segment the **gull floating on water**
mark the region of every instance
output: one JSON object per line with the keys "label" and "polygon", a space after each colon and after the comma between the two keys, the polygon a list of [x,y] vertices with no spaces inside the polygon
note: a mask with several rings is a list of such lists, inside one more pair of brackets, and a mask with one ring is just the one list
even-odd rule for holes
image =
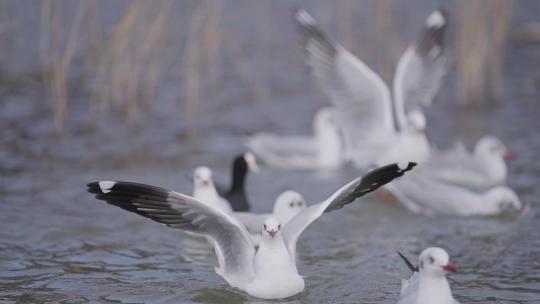
{"label": "gull floating on water", "polygon": [[208,205],[221,210],[225,212],[234,212],[229,202],[225,199],[219,196],[214,184],[212,177],[212,172],[210,168],[204,166],[200,166],[194,170],[193,179],[193,197],[199,201],[203,202]]}
{"label": "gull floating on water", "polygon": [[492,215],[497,215],[505,212],[518,211],[522,211],[524,206],[515,192],[507,186],[498,186],[481,193],[475,192],[467,188],[435,180],[421,168],[415,172],[407,175],[407,178],[401,179],[391,184],[386,185],[384,189],[388,191],[394,195],[400,203],[413,212],[428,215],[449,215],[468,216],[483,215],[487,216]]}
{"label": "gull floating on water", "polygon": [[245,181],[248,171],[254,172],[258,172],[259,170],[256,159],[253,153],[248,152],[238,156],[233,160],[231,178],[231,186],[227,189],[216,184],[216,189],[219,195],[228,201],[233,211],[250,211],[250,205],[246,195],[245,185]]}
{"label": "gull floating on water", "polygon": [[313,136],[285,136],[266,133],[258,133],[248,139],[247,144],[248,148],[256,154],[262,161],[271,166],[286,169],[335,169],[342,165],[343,158],[342,147],[343,145],[335,119],[334,110],[331,108],[322,108],[316,113],[313,124]]}
{"label": "gull floating on water", "polygon": [[423,165],[424,171],[433,178],[438,180],[474,190],[479,190],[484,191],[493,187],[504,185],[506,180],[507,170],[505,160],[513,159],[513,155],[499,139],[492,136],[486,136],[477,141],[473,153],[471,153],[461,144],[448,151],[434,151]]}
{"label": "gull floating on water", "polygon": [[326,36],[309,13],[301,9],[296,12],[296,19],[304,39],[304,46],[307,56],[307,61],[318,84],[329,98],[336,111],[336,119],[344,136],[345,157],[361,168],[373,164],[381,164],[399,161],[411,161],[420,162],[425,160],[429,154],[429,144],[425,135],[425,118],[420,107],[430,105],[439,88],[446,69],[446,58],[444,54],[443,43],[444,34],[447,24],[446,14],[440,10],[434,11],[428,18],[418,41],[410,46],[399,60],[393,85],[393,97],[384,81],[364,63],[339,44],[332,41]]}
{"label": "gull floating on water", "polygon": [[298,273],[296,262],[296,244],[303,231],[324,213],[340,209],[360,197],[401,176],[417,164],[409,163],[404,165],[389,165],[373,170],[362,177],[357,178],[341,188],[323,202],[309,206],[284,225],[273,217],[267,218],[261,227],[262,237],[258,250],[256,250],[249,233],[236,217],[218,208],[201,202],[189,196],[169,190],[153,186],[127,182],[104,181],[89,183],[88,190],[100,200],[174,228],[202,235],[212,242],[218,259],[218,265],[215,270],[230,286],[240,289],[255,297],[270,299],[286,298],[299,293],[304,290],[304,279]]}
{"label": "gull floating on water", "polygon": [[432,247],[424,250],[419,257],[419,266],[413,266],[411,262],[404,256],[398,252],[413,273],[410,279],[402,281],[401,295],[398,304],[460,304],[453,297],[449,284],[446,278],[447,272],[456,272],[456,267],[450,261],[448,253],[444,249],[436,247]]}

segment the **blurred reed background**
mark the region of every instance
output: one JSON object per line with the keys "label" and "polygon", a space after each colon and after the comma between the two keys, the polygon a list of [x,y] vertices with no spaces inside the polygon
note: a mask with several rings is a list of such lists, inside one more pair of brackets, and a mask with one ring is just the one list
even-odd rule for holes
{"label": "blurred reed background", "polygon": [[[395,63],[408,43],[414,38],[422,20],[435,7],[444,7],[450,12],[452,21],[448,43],[451,53],[451,71],[455,66],[456,102],[465,105],[487,103],[503,100],[505,56],[515,8],[526,3],[509,0],[426,1],[401,2],[397,0],[280,2],[267,0],[249,1],[110,1],[91,0],[83,1],[56,0],[24,1],[1,1],[0,6],[0,44],[2,48],[0,74],[4,95],[33,85],[44,89],[42,101],[50,105],[50,114],[56,130],[63,131],[73,103],[88,103],[88,116],[96,117],[111,111],[129,121],[165,99],[172,99],[178,106],[179,117],[188,120],[196,116],[185,114],[196,113],[202,100],[217,100],[231,74],[251,93],[248,102],[262,103],[272,100],[275,91],[272,87],[272,62],[288,59],[273,53],[279,40],[296,35],[291,12],[296,7],[306,6],[317,17],[328,32],[380,73],[387,82],[391,82]],[[420,13],[406,8],[406,4],[424,8]],[[289,45],[295,52],[301,53],[299,45]],[[240,21],[250,19],[246,24]],[[294,59],[302,58],[300,53]]]}

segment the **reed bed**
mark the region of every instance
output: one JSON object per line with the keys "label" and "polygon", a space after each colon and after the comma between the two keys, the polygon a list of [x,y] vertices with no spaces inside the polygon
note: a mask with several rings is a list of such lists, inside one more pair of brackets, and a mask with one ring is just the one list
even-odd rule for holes
{"label": "reed bed", "polygon": [[484,102],[497,101],[503,97],[503,65],[512,12],[513,0],[470,0],[459,3],[457,18],[456,56],[457,64],[459,101],[464,104],[479,104]]}
{"label": "reed bed", "polygon": [[[229,2],[218,0],[190,1],[133,1],[115,5],[119,11],[112,23],[105,24],[102,17],[112,4],[106,1],[92,0],[76,2],[45,0],[40,2],[39,49],[43,82],[52,108],[54,124],[59,131],[64,129],[75,90],[89,92],[83,101],[88,102],[94,115],[113,111],[119,113],[128,120],[145,112],[160,99],[159,85],[167,73],[179,75],[177,94],[179,114],[188,119],[196,112],[202,100],[215,98],[223,82],[225,57],[236,75],[253,93],[253,102],[271,101],[271,83],[273,75],[261,68],[261,63],[268,59],[268,48],[284,38],[275,29],[278,18],[272,13],[276,2],[260,1],[246,4],[243,14],[228,7]],[[449,37],[448,45],[455,45],[454,60],[457,72],[457,100],[464,104],[480,103],[487,100],[498,100],[502,98],[504,60],[514,1],[510,0],[470,0],[457,2],[456,7],[450,7],[452,32],[456,33],[455,37]],[[396,61],[407,45],[409,37],[405,38],[399,26],[405,15],[396,19],[396,13],[403,8],[400,1],[382,0],[360,4],[352,0],[343,0],[333,4],[321,2],[318,8],[310,8],[329,32],[337,28],[338,35],[332,35],[370,64],[389,84],[392,80]],[[250,42],[255,54],[246,58],[246,51],[238,41],[242,35],[229,30],[226,23],[238,15],[254,19],[255,40]],[[16,29],[11,20],[0,20],[0,40],[6,32]],[[173,20],[171,13],[179,7],[191,10],[182,14],[187,20]],[[10,16],[9,10],[19,4],[2,5],[7,10],[1,16]],[[295,30],[291,20],[291,31]]]}

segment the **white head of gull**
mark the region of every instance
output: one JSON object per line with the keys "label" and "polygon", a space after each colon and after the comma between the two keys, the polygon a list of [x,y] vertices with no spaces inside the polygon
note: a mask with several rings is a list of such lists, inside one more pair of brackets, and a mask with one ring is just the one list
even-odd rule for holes
{"label": "white head of gull", "polygon": [[[151,219],[170,227],[204,236],[213,244],[218,260],[218,265],[215,270],[228,284],[253,296],[266,299],[288,298],[304,290],[304,280],[298,273],[296,265],[296,244],[303,231],[324,213],[340,209],[366,194],[395,179],[414,167],[415,163],[409,163],[406,169],[401,169],[395,164],[375,169],[345,185],[325,200],[302,210],[285,225],[273,217],[267,218],[260,227],[261,243],[257,251],[247,230],[235,216],[183,194],[154,186],[127,182],[96,182],[88,184],[88,191],[95,194],[97,199],[103,200],[110,204]],[[102,191],[101,185],[106,185],[106,192]]]}
{"label": "white head of gull", "polygon": [[276,199],[273,210],[273,216],[278,219],[281,223],[286,224],[295,216],[301,211],[307,207],[306,203],[302,195],[295,191],[287,190],[280,194]]}
{"label": "white head of gull", "polygon": [[301,211],[306,208],[306,204],[302,195],[295,191],[290,190],[286,190],[277,197],[274,203],[273,211],[271,214],[265,213],[237,212],[234,213],[235,217],[242,223],[250,234],[255,245],[259,246],[261,239],[261,232],[260,228],[263,222],[269,217],[273,217],[280,221],[282,225],[286,224]]}
{"label": "white head of gull", "polygon": [[453,304],[458,303],[453,297],[450,287],[446,278],[447,272],[456,272],[456,267],[450,261],[448,253],[444,249],[436,247],[432,247],[424,250],[419,257],[419,267],[414,267],[403,255],[399,254],[405,261],[413,273],[412,277],[408,280],[403,280],[400,299],[397,304]]}

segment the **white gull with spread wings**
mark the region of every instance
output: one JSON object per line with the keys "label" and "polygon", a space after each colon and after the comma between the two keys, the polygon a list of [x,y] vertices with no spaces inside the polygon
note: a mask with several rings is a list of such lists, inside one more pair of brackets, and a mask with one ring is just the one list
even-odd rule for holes
{"label": "white gull with spread wings", "polygon": [[95,182],[88,184],[88,191],[98,199],[171,227],[205,236],[213,244],[219,263],[215,270],[228,284],[256,297],[268,299],[286,298],[299,293],[304,290],[304,280],[298,273],[296,262],[296,244],[303,231],[324,213],[339,209],[352,202],[357,198],[373,191],[415,167],[415,163],[409,163],[402,166],[394,164],[376,169],[348,183],[323,202],[311,206],[303,210],[286,224],[282,226],[278,219],[271,217],[266,220],[261,228],[262,240],[257,251],[248,232],[238,219],[231,214],[201,202],[189,196],[162,188],[137,183],[108,181]]}

